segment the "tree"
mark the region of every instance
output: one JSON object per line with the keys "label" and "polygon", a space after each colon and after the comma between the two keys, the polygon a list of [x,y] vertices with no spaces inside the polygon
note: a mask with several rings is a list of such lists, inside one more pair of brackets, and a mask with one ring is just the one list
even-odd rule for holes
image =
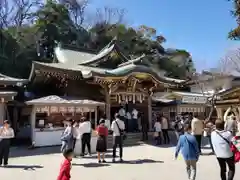
{"label": "tree", "polygon": [[236,20],[237,24],[237,27],[236,28],[231,30],[229,33],[228,37],[231,39],[236,40],[240,40],[240,0],[227,0],[233,3],[233,7],[232,14]]}
{"label": "tree", "polygon": [[76,41],[76,35],[74,31],[74,27],[69,15],[68,9],[62,4],[55,3],[54,1],[47,1],[43,8],[36,12],[37,19],[34,26],[36,27],[36,33],[41,35],[40,36],[39,42],[40,50],[39,54],[40,53],[42,57],[51,61],[53,57],[54,53],[54,48],[56,47],[57,43],[71,44],[75,39]]}
{"label": "tree", "polygon": [[220,71],[226,74],[239,74],[240,72],[240,48],[230,49],[220,60],[220,64],[219,67]]}
{"label": "tree", "polygon": [[63,4],[68,8],[70,16],[72,19],[74,24],[77,28],[81,28],[83,24],[86,17],[85,12],[86,9],[89,3],[89,0],[59,0],[59,2]]}
{"label": "tree", "polygon": [[12,7],[9,1],[10,0],[1,0],[0,3],[0,29],[2,29],[8,27],[10,19],[9,17],[13,11],[13,5]]}
{"label": "tree", "polygon": [[[125,14],[125,10],[116,8],[106,7],[101,9],[97,8],[91,23],[86,14],[86,8],[89,2],[88,0],[77,1],[75,0],[50,0],[46,1],[22,0],[2,0],[0,8],[0,25],[2,28],[0,32],[1,40],[0,63],[1,65],[0,70],[9,75],[13,74],[18,77],[28,77],[31,67],[32,61],[53,62],[53,51],[58,43],[74,46],[75,48],[82,47],[96,50],[100,50],[114,38],[117,37],[119,47],[122,52],[130,58],[138,57],[144,54],[146,55],[142,63],[155,68],[157,72],[160,68],[166,71],[168,76],[172,77],[185,79],[187,75],[186,72],[190,69],[194,69],[190,54],[183,50],[175,50],[171,52],[163,48],[163,44],[166,40],[160,33],[160,36],[154,28],[143,25],[138,28],[127,26],[124,22]],[[115,67],[114,63],[108,67]],[[87,22],[90,26],[86,27]]]}

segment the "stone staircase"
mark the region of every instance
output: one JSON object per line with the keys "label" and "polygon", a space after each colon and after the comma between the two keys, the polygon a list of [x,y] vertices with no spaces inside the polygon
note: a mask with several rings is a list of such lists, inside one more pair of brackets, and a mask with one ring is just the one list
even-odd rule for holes
{"label": "stone staircase", "polygon": [[[125,141],[124,142],[124,146],[129,146],[142,144],[144,142],[141,142],[142,134],[140,133],[127,133],[127,137]],[[113,137],[114,136],[110,135],[108,137],[108,147],[112,147],[113,145]]]}
{"label": "stone staircase", "polygon": [[[142,133],[127,133],[127,138],[124,142],[124,146],[131,146],[138,145],[142,144],[147,142],[145,142],[141,141],[142,137]],[[174,131],[169,131],[169,136],[172,144],[176,144],[177,142],[177,141]],[[113,145],[113,136],[111,135],[108,136],[108,142],[107,140],[108,146],[108,148],[111,148]],[[148,132],[148,142],[146,143],[154,143],[153,136],[153,132]]]}

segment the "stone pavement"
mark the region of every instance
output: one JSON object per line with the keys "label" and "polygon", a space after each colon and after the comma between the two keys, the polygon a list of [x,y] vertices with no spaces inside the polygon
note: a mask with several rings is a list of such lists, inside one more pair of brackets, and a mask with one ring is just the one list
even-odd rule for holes
{"label": "stone pavement", "polygon": [[[73,159],[72,176],[72,180],[113,180],[146,180],[150,178],[152,179],[173,180],[187,180],[184,163],[182,160],[173,160],[174,147],[156,147],[149,145],[141,145],[139,146],[126,147],[124,150],[124,158],[127,162],[122,164],[118,163],[113,164],[111,163],[99,166],[99,165],[94,157],[81,159]],[[59,170],[59,166],[63,158],[60,153],[54,153],[59,149],[43,148],[44,149],[28,150],[21,150],[13,149],[13,157],[9,160],[9,164],[13,167],[5,168],[1,167],[0,170],[1,179],[10,180],[20,178],[24,180],[55,180]],[[198,165],[197,180],[219,180],[219,169],[215,158],[215,156],[201,156]],[[235,179],[240,179],[240,165],[238,165]],[[108,156],[107,161],[111,160],[111,156]]]}

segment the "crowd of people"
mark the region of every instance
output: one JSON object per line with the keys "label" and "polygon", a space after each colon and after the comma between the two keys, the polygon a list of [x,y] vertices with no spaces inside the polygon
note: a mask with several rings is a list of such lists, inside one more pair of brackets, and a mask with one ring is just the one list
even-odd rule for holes
{"label": "crowd of people", "polygon": [[[187,116],[185,117],[177,116],[174,122],[171,125],[166,117],[162,116],[157,117],[153,126],[154,132],[154,138],[157,145],[170,143],[169,133],[168,130],[173,126],[178,142],[176,147],[175,158],[177,159],[180,151],[185,161],[188,179],[192,180],[196,180],[197,164],[200,156],[203,155],[201,150],[202,138],[203,136],[207,137],[212,151],[211,154],[215,155],[220,168],[220,174],[221,180],[233,180],[235,173],[235,164],[240,161],[240,120],[231,114],[225,121],[218,119],[216,121],[202,120],[196,116]],[[85,149],[87,145],[89,155],[91,155],[91,144],[92,124],[89,119],[83,117],[78,122],[71,119],[66,120],[67,127],[65,129],[61,137],[62,145],[61,150],[65,158],[59,173],[58,180],[69,180],[70,178],[71,161],[74,156],[74,149],[78,148],[76,145],[77,140],[81,140],[81,152],[80,156],[85,156]],[[98,163],[106,163],[105,156],[107,149],[107,138],[110,132],[113,136],[112,155],[112,162],[116,162],[116,148],[119,147],[119,161],[123,162],[123,142],[126,137],[126,118],[128,117],[122,112],[120,113],[116,113],[114,119],[111,123],[105,118],[101,118],[96,128],[97,140],[96,147]],[[14,130],[10,127],[10,123],[6,120],[0,128],[0,165],[7,166],[11,139],[14,138]],[[226,173],[228,167],[228,173]],[[138,116],[133,117],[137,118]]]}
{"label": "crowd of people", "polygon": [[[177,159],[180,151],[185,162],[187,171],[188,179],[192,180],[196,180],[197,161],[199,160],[200,155],[202,155],[201,150],[202,135],[208,137],[210,146],[212,150],[211,154],[215,154],[220,168],[220,176],[221,180],[233,180],[235,173],[235,164],[240,161],[240,122],[235,116],[231,116],[225,121],[218,119],[214,122],[208,120],[206,121],[198,119],[200,118],[195,117],[187,122],[182,121],[181,126],[183,127],[181,131],[181,135],[179,136],[178,143],[176,147],[175,158]],[[228,165],[228,173],[226,173],[227,169]],[[178,121],[175,123],[179,123]]]}
{"label": "crowd of people", "polygon": [[[85,148],[87,145],[89,155],[91,155],[91,133],[92,129],[90,121],[83,117],[80,122],[74,122],[71,118],[67,122],[67,126],[65,130],[62,135],[61,139],[62,143],[61,150],[65,158],[65,159],[61,166],[59,175],[58,176],[58,180],[69,180],[70,178],[71,161],[74,156],[74,150],[77,139],[81,138],[82,145],[81,148],[81,156],[85,156]],[[105,119],[101,119],[97,128],[96,127],[96,132],[98,137],[96,147],[98,163],[106,163],[105,157],[105,153],[107,150],[107,137],[110,129],[113,136],[113,141],[112,162],[114,163],[116,160],[116,150],[119,146],[119,161],[122,162],[123,152],[123,141],[126,137],[125,128],[125,124],[122,117],[117,113],[114,120],[111,125],[109,130],[106,124]]]}
{"label": "crowd of people", "polygon": [[[225,121],[219,119],[214,122],[212,121],[206,121],[202,120],[197,117],[185,116],[187,117],[176,117],[176,120],[172,123],[178,142],[176,147],[175,158],[177,159],[180,151],[185,162],[187,171],[188,179],[192,180],[196,180],[197,163],[202,152],[201,151],[202,138],[203,136],[207,137],[212,151],[211,154],[215,154],[220,168],[220,174],[221,180],[233,180],[235,172],[235,163],[240,162],[240,122],[233,116]],[[106,163],[105,158],[105,153],[107,149],[107,137],[110,129],[113,132],[113,143],[112,162],[115,162],[117,145],[119,148],[119,153],[120,161],[123,161],[123,141],[126,135],[125,131],[126,127],[126,116],[122,114],[115,114],[115,119],[112,123],[110,128],[107,128],[105,120],[101,119],[96,130],[98,137],[96,148],[98,156],[98,163]],[[68,161],[73,157],[73,151],[70,147],[74,147],[74,137],[72,143],[65,142],[68,138],[64,139],[66,134],[70,132],[75,132],[75,138],[80,135],[82,142],[82,156],[84,156],[86,144],[88,148],[88,152],[91,152],[90,140],[91,138],[91,123],[85,119],[82,120],[84,121],[77,126],[74,123],[70,123],[63,134],[63,142],[62,151],[66,159],[61,168],[59,178],[65,166],[69,164]],[[162,144],[162,139],[164,144],[170,143],[168,131],[171,125],[166,117],[162,116],[157,118],[154,124],[154,136],[156,144],[158,145]],[[229,171],[226,174],[226,166],[228,166]],[[76,126],[80,133],[76,133]],[[68,130],[70,126],[74,130]],[[61,178],[57,180],[62,180]]]}

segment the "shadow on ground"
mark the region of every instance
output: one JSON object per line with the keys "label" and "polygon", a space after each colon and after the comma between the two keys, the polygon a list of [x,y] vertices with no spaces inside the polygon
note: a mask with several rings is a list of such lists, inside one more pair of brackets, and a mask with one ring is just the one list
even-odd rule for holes
{"label": "shadow on ground", "polygon": [[150,159],[136,159],[138,160],[134,160],[122,161],[124,162],[117,161],[113,163],[112,162],[102,163],[87,163],[81,164],[73,163],[72,166],[82,166],[88,168],[104,167],[109,166],[112,164],[135,164],[133,165],[140,164],[156,163],[164,163],[164,161],[157,161]]}
{"label": "shadow on ground", "polygon": [[[83,159],[97,159],[97,154],[93,154],[90,156],[78,157],[76,158]],[[107,150],[109,151],[105,154],[105,158],[112,158],[112,150]],[[116,157],[118,157],[117,155]],[[116,150],[116,152],[117,152],[117,151]],[[107,153],[108,153],[108,154],[107,155]]]}
{"label": "shadow on ground", "polygon": [[26,147],[21,147],[11,148],[10,152],[10,156],[11,158],[18,157],[34,156],[41,155],[53,154],[60,153],[60,146],[55,146],[51,147],[47,147],[41,148],[29,149]]}
{"label": "shadow on ground", "polygon": [[164,163],[164,161],[157,161],[150,159],[139,159],[135,160],[130,160],[121,162],[117,162],[115,163],[124,164],[143,164],[158,163]]}
{"label": "shadow on ground", "polygon": [[[41,155],[54,154],[61,153],[60,150],[60,146],[54,146],[50,147],[45,147],[30,149],[26,147],[15,147],[11,148],[10,153],[10,157],[12,158],[19,157],[36,156]],[[124,147],[139,146],[143,143],[135,143],[137,144],[129,145],[124,145]],[[112,152],[113,151],[109,148],[108,152]]]}
{"label": "shadow on ground", "polygon": [[2,168],[9,169],[20,169],[27,170],[36,171],[34,170],[39,169],[43,168],[43,166],[37,165],[9,165]]}
{"label": "shadow on ground", "polygon": [[73,163],[72,166],[82,166],[86,168],[90,168],[105,167],[110,166],[110,164],[105,164],[107,163],[103,164],[105,163],[87,163],[81,164]]}
{"label": "shadow on ground", "polygon": [[145,142],[145,144],[156,147],[163,148],[171,148],[177,146],[174,144],[166,144],[156,145],[154,142],[150,141],[149,142]]}

